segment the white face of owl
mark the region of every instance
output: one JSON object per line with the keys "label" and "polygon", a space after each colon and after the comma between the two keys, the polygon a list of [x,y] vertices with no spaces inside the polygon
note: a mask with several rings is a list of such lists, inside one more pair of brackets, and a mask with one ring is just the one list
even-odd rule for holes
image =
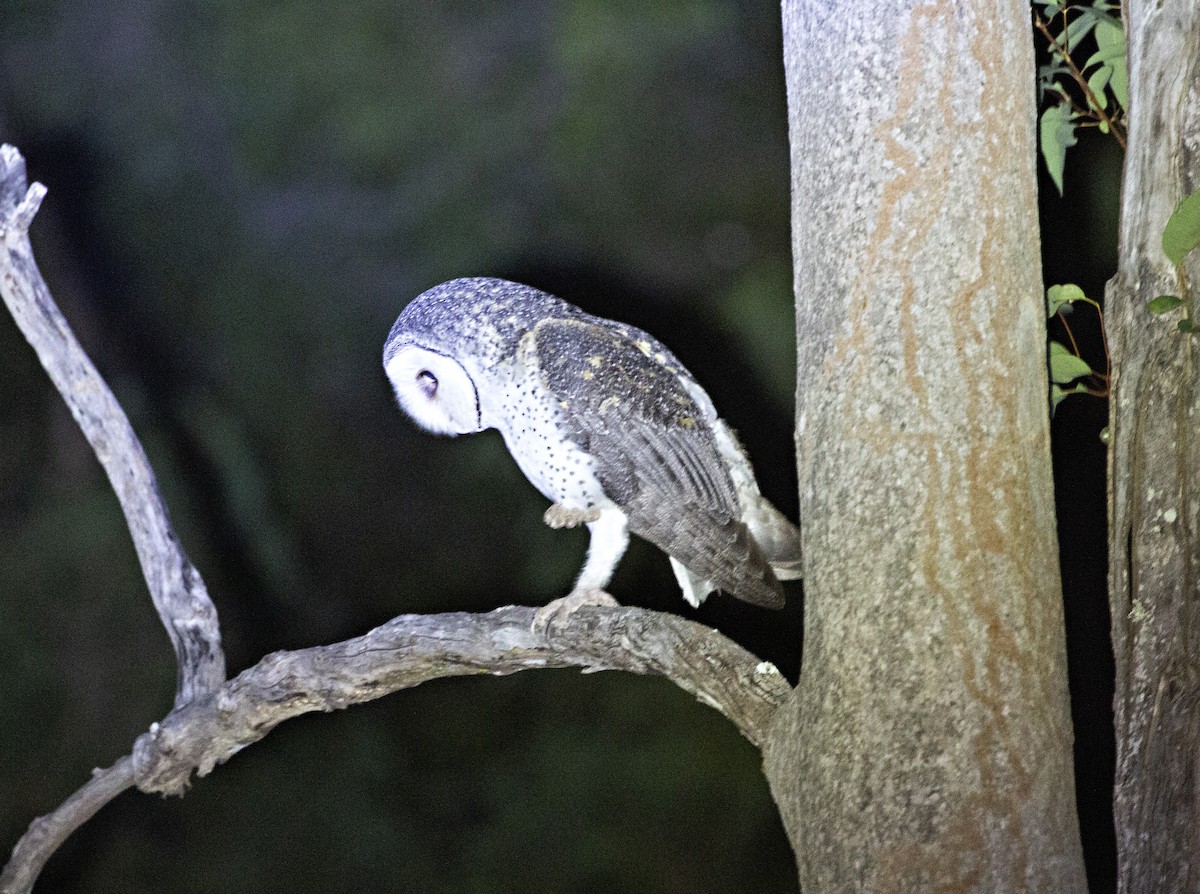
{"label": "white face of owl", "polygon": [[453,435],[483,431],[478,392],[466,370],[453,358],[416,346],[407,346],[400,349],[386,365],[386,373],[393,386],[400,406],[422,428],[438,434]]}

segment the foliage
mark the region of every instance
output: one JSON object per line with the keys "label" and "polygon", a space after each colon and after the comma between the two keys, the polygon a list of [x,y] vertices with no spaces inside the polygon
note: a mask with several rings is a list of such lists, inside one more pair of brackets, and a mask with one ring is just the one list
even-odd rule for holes
{"label": "foliage", "polygon": [[[1067,149],[1077,145],[1076,128],[1090,125],[1113,137],[1125,147],[1124,121],[1128,100],[1128,78],[1123,25],[1119,17],[1120,5],[1095,0],[1089,5],[1056,2],[1040,3],[1042,11],[1034,10],[1034,25],[1046,39],[1049,58],[1038,70],[1039,103],[1057,97],[1041,114],[1039,131],[1041,152],[1051,178],[1061,196]],[[1105,372],[1094,371],[1083,359],[1066,317],[1077,300],[1092,306],[1099,316],[1103,333],[1103,307],[1087,297],[1077,285],[1052,285],[1047,292],[1048,314],[1061,321],[1071,346],[1051,339],[1049,350],[1052,412],[1069,394],[1086,394],[1108,398],[1109,360],[1105,344]],[[1146,305],[1151,313],[1162,315],[1182,307],[1184,316],[1176,323],[1180,333],[1200,334],[1200,327],[1194,322],[1183,258],[1200,244],[1200,191],[1184,198],[1169,219],[1163,231],[1163,251],[1175,266],[1182,295],[1160,295]],[[1075,60],[1089,35],[1095,48],[1081,67]]]}
{"label": "foliage", "polygon": [[[1093,126],[1125,146],[1124,120],[1128,99],[1128,78],[1123,25],[1118,4],[1095,0],[1089,5],[1055,2],[1035,3],[1034,25],[1046,40],[1048,60],[1038,67],[1039,103],[1053,102],[1044,109],[1039,122],[1039,141],[1044,162],[1060,196],[1063,192],[1063,178],[1067,150],[1077,144],[1077,128]],[[1080,349],[1067,318],[1077,301],[1088,305],[1096,312],[1103,335],[1103,309],[1097,301],[1087,298],[1082,289],[1073,284],[1051,286],[1046,292],[1049,317],[1058,319],[1070,345],[1051,339],[1049,346],[1052,412],[1070,394],[1087,394],[1107,399],[1109,392],[1110,361],[1106,341],[1104,372],[1093,369],[1080,355]],[[1093,50],[1081,66],[1076,60],[1087,49]]]}
{"label": "foliage", "polygon": [[1194,335],[1200,332],[1200,327],[1195,322],[1184,261],[1185,257],[1200,245],[1200,190],[1183,199],[1169,218],[1163,232],[1162,245],[1164,253],[1174,266],[1182,295],[1161,295],[1148,302],[1147,309],[1154,314],[1161,315],[1182,307],[1184,312],[1182,318],[1176,324],[1180,332]]}
{"label": "foliage", "polygon": [[1200,190],[1182,200],[1168,220],[1163,232],[1162,243],[1164,252],[1175,266],[1182,265],[1184,257],[1200,244]]}
{"label": "foliage", "polygon": [[[1128,79],[1123,25],[1119,17],[1119,5],[1094,0],[1090,5],[1055,2],[1040,3],[1043,12],[1034,11],[1035,26],[1047,41],[1049,59],[1038,68],[1039,104],[1052,95],[1058,99],[1042,113],[1039,130],[1042,154],[1051,178],[1062,195],[1066,150],[1077,143],[1076,132],[1077,127],[1095,127],[1125,145],[1124,118],[1128,102]],[[1076,61],[1085,45],[1095,48],[1081,66]]]}
{"label": "foliage", "polygon": [[1103,313],[1100,303],[1087,297],[1082,289],[1074,284],[1052,285],[1046,292],[1048,314],[1051,319],[1057,319],[1065,330],[1070,346],[1052,339],[1049,344],[1052,413],[1067,396],[1074,394],[1088,394],[1104,398],[1108,396],[1110,375],[1108,350],[1105,342],[1105,365],[1103,373],[1094,369],[1083,359],[1068,318],[1077,302],[1090,306],[1099,317],[1103,333]]}

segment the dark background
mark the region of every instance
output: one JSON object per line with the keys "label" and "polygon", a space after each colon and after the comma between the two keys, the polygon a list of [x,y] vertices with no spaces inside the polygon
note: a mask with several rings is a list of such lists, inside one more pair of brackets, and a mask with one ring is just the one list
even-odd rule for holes
{"label": "dark background", "polygon": [[[177,526],[219,609],[232,674],[269,652],[353,637],[396,614],[541,603],[568,590],[586,549],[583,532],[550,531],[540,520],[546,502],[525,482],[494,433],[449,441],[420,434],[396,410],[378,359],[389,324],[415,293],[457,275],[497,275],[522,280],[659,335],[693,371],[748,446],[765,493],[794,519],[797,493],[791,437],[794,365],[785,101],[777,4],[717,0],[469,3],[7,1],[0,10],[0,139],[17,144],[50,192],[32,230],[40,265],[60,306],[129,413],[152,459]],[[555,671],[438,682],[347,711],[293,720],[173,801],[127,792],[76,834],[50,863],[38,891],[795,892],[795,866],[753,750],[724,719],[661,680]],[[174,659],[149,601],[119,509],[99,465],[8,317],[0,325],[0,842],[7,850],[34,816],[47,812],[170,708]],[[1111,889],[1111,674],[1104,586],[1103,402],[1074,396],[1059,408],[1053,427],[1077,744],[1079,801],[1094,892]],[[1067,200],[1042,190],[1046,281],[1076,281],[1096,298],[1114,267],[1119,150],[1089,138],[1067,158]],[[664,556],[635,542],[610,588],[623,602],[681,612],[718,627],[795,678],[799,668],[801,588],[779,614],[716,597],[696,612],[683,605]],[[1075,314],[1087,359],[1102,365],[1094,322]]]}

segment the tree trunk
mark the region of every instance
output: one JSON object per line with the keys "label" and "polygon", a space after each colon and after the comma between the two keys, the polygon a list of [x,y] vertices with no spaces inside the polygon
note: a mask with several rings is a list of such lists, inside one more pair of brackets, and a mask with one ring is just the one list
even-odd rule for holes
{"label": "tree trunk", "polygon": [[1085,891],[1075,808],[1063,624],[1050,461],[1044,319],[1036,207],[1034,74],[1028,4],[1019,0],[950,4],[824,3],[817,0],[784,0],[784,23],[791,148],[798,363],[797,444],[807,567],[804,664],[799,687],[777,716],[766,746],[766,771],[796,853],[804,894],[832,891]]}
{"label": "tree trunk", "polygon": [[[1145,304],[1160,294],[1184,294],[1184,286],[1162,249],[1163,226],[1181,198],[1200,188],[1200,7],[1195,0],[1127,1],[1124,5],[1130,79],[1128,142],[1123,185],[1118,273],[1108,286],[1106,315],[1113,367],[1110,427],[1110,601],[1116,674],[1115,713],[1117,760],[1114,812],[1121,892],[1200,892],[1200,815],[1197,746],[1200,730],[1200,634],[1197,599],[1200,576],[1200,375],[1196,365],[1197,340],[1176,331],[1177,315],[1153,316]],[[1192,319],[1200,312],[1194,285],[1200,281],[1200,257],[1193,251],[1186,266]]]}

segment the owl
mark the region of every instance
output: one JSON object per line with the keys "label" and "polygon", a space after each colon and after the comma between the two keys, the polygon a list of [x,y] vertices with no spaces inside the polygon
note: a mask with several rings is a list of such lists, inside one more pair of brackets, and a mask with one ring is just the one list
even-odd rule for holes
{"label": "owl", "polygon": [[420,294],[399,314],[382,350],[384,369],[401,407],[422,429],[451,436],[497,428],[522,473],[552,503],[543,518],[552,528],[586,525],[590,534],[588,554],[571,594],[538,611],[538,624],[587,604],[616,605],[605,590],[633,532],[666,552],[686,602],[696,607],[715,589],[756,605],[779,609],[785,603],[780,581],[802,576],[800,532],[761,495],[747,455],[700,385],[663,343],[634,326],[593,316],[561,299],[528,286],[493,278],[467,278],[449,281]]}

